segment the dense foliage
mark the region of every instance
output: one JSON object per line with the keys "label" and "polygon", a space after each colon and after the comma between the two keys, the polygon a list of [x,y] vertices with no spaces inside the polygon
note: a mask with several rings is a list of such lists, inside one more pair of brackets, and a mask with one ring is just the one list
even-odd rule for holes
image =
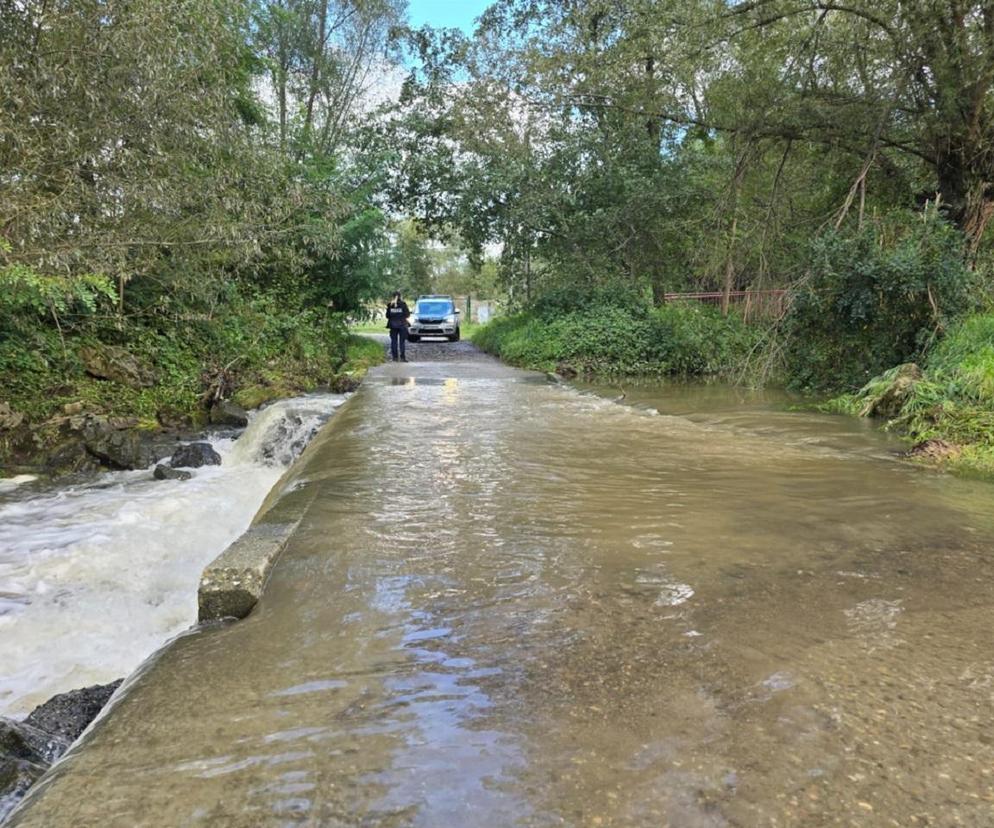
{"label": "dense foliage", "polygon": [[409,80],[391,134],[402,150],[393,185],[398,202],[433,226],[456,226],[470,245],[500,244],[506,284],[516,298],[526,300],[549,284],[626,280],[661,294],[689,287],[723,290],[787,286],[803,276],[809,238],[827,229],[846,233],[891,210],[917,209],[930,198],[964,237],[967,255],[982,258],[984,231],[994,206],[994,11],[985,3],[859,1],[843,4],[776,0],[716,4],[708,0],[578,0],[498,0],[483,15],[473,38],[447,31],[418,33],[423,65]]}
{"label": "dense foliage", "polygon": [[874,222],[859,231],[847,234],[829,232],[814,239],[810,245],[803,278],[794,287],[795,295],[781,332],[785,342],[785,371],[794,384],[804,388],[857,388],[869,378],[899,363],[920,361],[952,321],[972,308],[978,300],[981,286],[979,276],[965,266],[962,236],[933,213],[923,215],[891,214],[888,222]]}
{"label": "dense foliage", "polygon": [[[347,359],[345,315],[381,293],[391,240],[389,221],[379,204],[379,165],[358,132],[369,109],[365,93],[391,57],[390,30],[401,21],[401,5],[389,0],[258,0],[192,0],[177,4],[150,2],[0,2],[0,378],[4,401],[40,420],[65,403],[83,402],[89,409],[169,420],[179,413],[196,420],[213,397],[256,385],[285,391],[331,381]],[[156,383],[146,389],[95,380],[84,373],[83,349],[98,343],[125,348],[155,375]]]}
{"label": "dense foliage", "polygon": [[515,365],[537,370],[584,374],[659,375],[706,376],[732,372],[741,365],[757,341],[758,329],[746,327],[734,313],[724,317],[717,309],[695,304],[676,303],[657,308],[620,288],[616,292],[607,287],[545,295],[530,310],[496,320],[477,332],[473,340],[486,350]]}

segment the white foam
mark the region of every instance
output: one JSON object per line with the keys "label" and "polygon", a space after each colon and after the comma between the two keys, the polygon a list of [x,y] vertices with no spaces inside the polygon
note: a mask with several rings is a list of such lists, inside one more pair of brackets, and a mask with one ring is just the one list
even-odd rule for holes
{"label": "white foam", "polygon": [[222,465],[197,469],[190,481],[154,481],[148,471],[109,473],[90,483],[68,486],[0,504],[0,715],[21,716],[53,694],[125,676],[156,648],[196,620],[196,588],[203,566],[246,529],[263,499],[320,424],[346,398],[341,395],[324,395],[279,402],[256,414],[241,438],[211,440],[222,457]]}
{"label": "white foam", "polygon": [[27,474],[23,474],[7,478],[0,479],[0,493],[12,491],[22,485],[37,480],[36,476]]}

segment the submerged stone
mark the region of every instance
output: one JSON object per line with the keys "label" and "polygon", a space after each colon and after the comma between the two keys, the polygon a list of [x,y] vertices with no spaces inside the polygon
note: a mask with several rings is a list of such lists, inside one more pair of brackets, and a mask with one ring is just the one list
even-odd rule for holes
{"label": "submerged stone", "polygon": [[56,695],[32,711],[26,719],[26,723],[70,742],[78,738],[106,704],[123,681],[119,679],[111,683],[103,685],[95,685]]}
{"label": "submerged stone", "polygon": [[122,682],[118,680],[106,685],[97,685],[57,695],[33,710],[22,723],[0,717],[0,822],[55,760],[59,758],[96,717]]}
{"label": "submerged stone", "polygon": [[154,479],[159,480],[176,480],[185,481],[191,479],[192,475],[190,472],[172,468],[162,464],[158,464],[155,468],[153,474]]}

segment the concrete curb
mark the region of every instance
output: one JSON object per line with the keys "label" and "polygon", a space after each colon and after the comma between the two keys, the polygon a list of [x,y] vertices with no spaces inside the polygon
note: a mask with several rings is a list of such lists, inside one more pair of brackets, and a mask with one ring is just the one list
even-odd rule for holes
{"label": "concrete curb", "polygon": [[247,617],[261,597],[275,563],[289,542],[316,495],[316,489],[312,489],[301,479],[314,452],[349,408],[356,394],[339,407],[317,435],[271,490],[260,507],[251,526],[204,568],[198,590],[198,622],[203,623],[227,618],[240,619]]}
{"label": "concrete curb", "polygon": [[199,622],[230,618],[240,619],[247,616],[261,597],[273,566],[298,526],[299,520],[289,523],[259,523],[250,528],[204,569],[198,590]]}

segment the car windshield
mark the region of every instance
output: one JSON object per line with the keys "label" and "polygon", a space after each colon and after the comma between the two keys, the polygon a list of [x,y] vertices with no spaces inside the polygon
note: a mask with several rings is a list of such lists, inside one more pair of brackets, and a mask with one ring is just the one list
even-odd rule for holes
{"label": "car windshield", "polygon": [[452,313],[452,304],[447,301],[422,301],[417,303],[416,312],[421,315],[430,316],[444,316]]}

